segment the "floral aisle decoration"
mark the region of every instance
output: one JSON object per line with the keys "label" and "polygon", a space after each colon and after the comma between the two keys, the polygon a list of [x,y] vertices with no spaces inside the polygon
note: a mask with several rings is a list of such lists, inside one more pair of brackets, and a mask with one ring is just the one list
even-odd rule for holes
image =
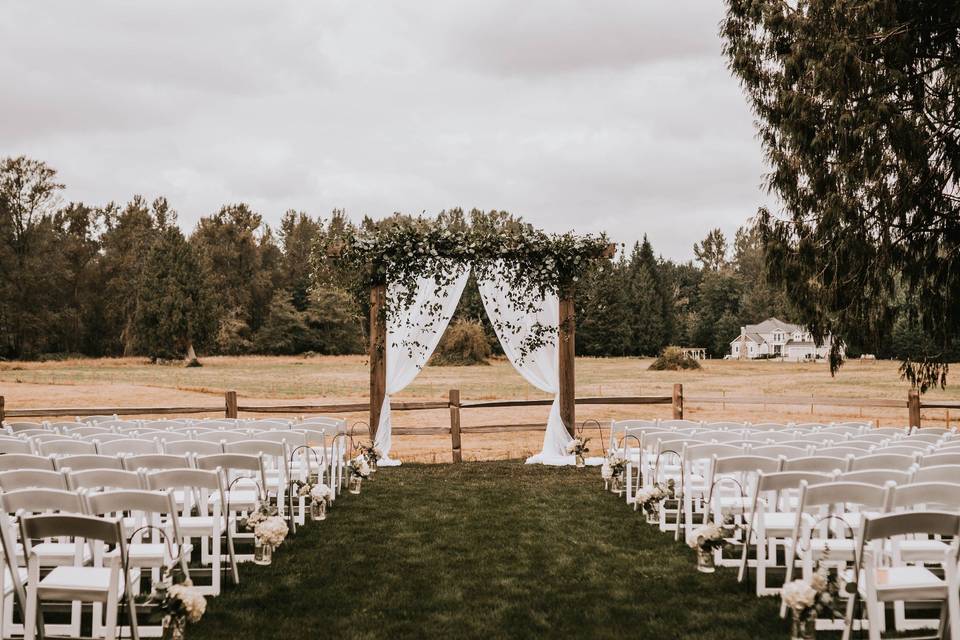
{"label": "floral aisle decoration", "polygon": [[199,589],[193,586],[191,581],[183,578],[178,561],[162,568],[160,578],[154,585],[144,604],[154,605],[150,618],[159,617],[154,621],[162,624],[162,639],[167,640],[183,640],[186,636],[187,625],[199,622],[206,611],[206,599]]}
{"label": "floral aisle decoration", "polygon": [[371,474],[377,472],[377,463],[382,457],[382,451],[371,442],[364,442],[358,448],[360,453],[366,460],[369,466]]}
{"label": "floral aisle decoration", "polygon": [[371,470],[368,461],[362,453],[351,459],[348,465],[349,475],[349,492],[352,494],[360,494],[363,480],[369,478]]}
{"label": "floral aisle decoration", "polygon": [[321,521],[326,519],[326,513],[334,497],[333,490],[329,486],[322,482],[316,477],[312,477],[306,481],[294,481],[294,484],[297,488],[297,493],[298,497],[309,499],[309,513],[311,521]]}
{"label": "floral aisle decoration", "polygon": [[704,573],[713,573],[715,569],[714,551],[720,548],[725,544],[724,529],[720,524],[713,522],[708,522],[693,529],[687,539],[687,544],[697,552],[697,570]]}
{"label": "floral aisle decoration", "polygon": [[605,460],[601,468],[601,475],[604,481],[604,487],[614,493],[621,495],[624,489],[624,480],[626,468],[626,458],[622,453],[611,451]]}
{"label": "floral aisle decoration", "polygon": [[576,435],[568,444],[566,450],[568,454],[573,454],[575,457],[575,463],[577,468],[583,468],[585,464],[584,454],[590,451],[586,444],[590,441],[590,438],[585,438],[581,435]]}
{"label": "floral aisle decoration", "polygon": [[831,571],[819,561],[809,580],[798,579],[785,584],[781,592],[782,602],[792,611],[791,640],[812,640],[815,636],[817,618],[826,618],[835,616],[835,607],[841,588],[840,579],[835,569]]}
{"label": "floral aisle decoration", "polygon": [[668,496],[668,492],[656,484],[648,488],[643,488],[639,489],[635,497],[634,510],[642,509],[645,514],[648,523],[654,524],[659,522],[660,503]]}
{"label": "floral aisle decoration", "polygon": [[288,526],[286,521],[278,515],[272,515],[258,521],[254,528],[255,546],[254,563],[261,565],[268,565],[272,563],[273,551],[283,543],[288,533]]}

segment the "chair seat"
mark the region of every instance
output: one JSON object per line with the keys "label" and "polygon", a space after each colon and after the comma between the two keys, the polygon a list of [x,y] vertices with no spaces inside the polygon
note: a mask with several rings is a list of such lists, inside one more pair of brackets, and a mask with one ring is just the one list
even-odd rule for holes
{"label": "chair seat", "polygon": [[[947,592],[947,586],[945,582],[923,566],[900,566],[876,570],[876,582],[875,587],[878,599],[882,601],[911,600],[942,600],[946,598]],[[860,586],[861,593],[865,592],[866,585],[861,581]]]}
{"label": "chair seat", "polygon": [[752,501],[749,497],[733,496],[720,496],[715,499],[721,509],[728,508],[732,508],[741,509],[745,511],[752,506]]}
{"label": "chair seat", "polygon": [[[131,543],[127,545],[130,566],[137,567],[163,567],[170,559],[169,554],[167,552],[167,545],[163,543]],[[114,549],[104,554],[105,559],[114,557],[118,554],[118,550]],[[179,553],[178,548],[175,544],[172,549],[175,558]],[[184,545],[185,549],[189,549],[193,545]]]}
{"label": "chair seat", "polygon": [[838,516],[838,518],[831,521],[831,528],[838,533],[844,534],[846,528],[844,525],[845,522],[855,533],[860,530],[864,516],[869,517],[876,517],[882,515],[882,512],[867,511],[865,512],[848,512]]}
{"label": "chair seat", "polygon": [[[242,510],[255,508],[259,502],[259,492],[255,489],[235,489],[226,492],[226,501],[232,510]],[[219,494],[214,494],[209,497],[210,504],[215,504],[220,502],[220,498]]]}
{"label": "chair seat", "polygon": [[[42,600],[69,601],[75,600],[88,601],[106,601],[110,586],[111,569],[103,567],[84,567],[64,566],[55,568],[40,580],[38,587],[38,597]],[[122,574],[118,572],[118,593],[123,593]]]}

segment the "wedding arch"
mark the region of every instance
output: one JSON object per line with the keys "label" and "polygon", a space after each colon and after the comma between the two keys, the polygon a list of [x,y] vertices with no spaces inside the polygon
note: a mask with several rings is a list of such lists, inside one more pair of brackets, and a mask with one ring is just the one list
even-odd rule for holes
{"label": "wedding arch", "polygon": [[335,278],[369,294],[370,437],[385,455],[381,464],[400,464],[390,458],[392,427],[390,398],[412,382],[431,357],[456,308],[471,272],[475,277],[486,312],[509,361],[528,383],[554,396],[540,453],[528,459],[527,463],[564,464],[569,460],[565,450],[575,430],[575,325],[574,288],[595,260],[612,257],[615,248],[604,235],[548,234],[506,213],[452,210],[431,218],[396,215],[376,222],[367,220],[358,228],[345,228],[328,238],[315,267],[321,280]]}

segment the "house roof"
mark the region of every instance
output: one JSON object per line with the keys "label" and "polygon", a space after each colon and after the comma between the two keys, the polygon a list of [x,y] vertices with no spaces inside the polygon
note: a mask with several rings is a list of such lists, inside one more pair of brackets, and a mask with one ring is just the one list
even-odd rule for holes
{"label": "house roof", "polygon": [[815,343],[812,341],[800,341],[790,340],[785,343],[785,346],[808,347],[814,347]]}
{"label": "house roof", "polygon": [[[763,343],[766,341],[760,335],[754,332],[749,332],[746,334],[746,338],[751,341],[758,345]],[[741,337],[739,336],[729,343],[732,344],[740,342]]]}
{"label": "house roof", "polygon": [[771,333],[775,330],[779,329],[787,333],[795,331],[803,331],[803,327],[799,325],[789,323],[782,321],[774,317],[772,317],[760,323],[753,325],[746,325],[746,331],[748,335],[752,333]]}

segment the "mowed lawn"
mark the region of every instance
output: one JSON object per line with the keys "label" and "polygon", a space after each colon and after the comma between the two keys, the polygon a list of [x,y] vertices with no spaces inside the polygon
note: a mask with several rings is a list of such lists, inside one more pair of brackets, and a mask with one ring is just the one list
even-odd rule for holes
{"label": "mowed lawn", "polygon": [[787,637],[788,625],[779,618],[776,599],[757,599],[748,584],[737,584],[734,569],[719,569],[714,575],[697,574],[692,550],[648,524],[614,495],[601,491],[599,469],[552,468],[507,461],[450,465],[409,465],[380,471],[359,496],[343,494],[324,523],[309,524],[283,545],[270,567],[241,566],[241,585],[209,601],[206,617],[188,634],[197,640],[248,637],[289,640],[312,637],[351,638],[706,638],[725,639]]}

